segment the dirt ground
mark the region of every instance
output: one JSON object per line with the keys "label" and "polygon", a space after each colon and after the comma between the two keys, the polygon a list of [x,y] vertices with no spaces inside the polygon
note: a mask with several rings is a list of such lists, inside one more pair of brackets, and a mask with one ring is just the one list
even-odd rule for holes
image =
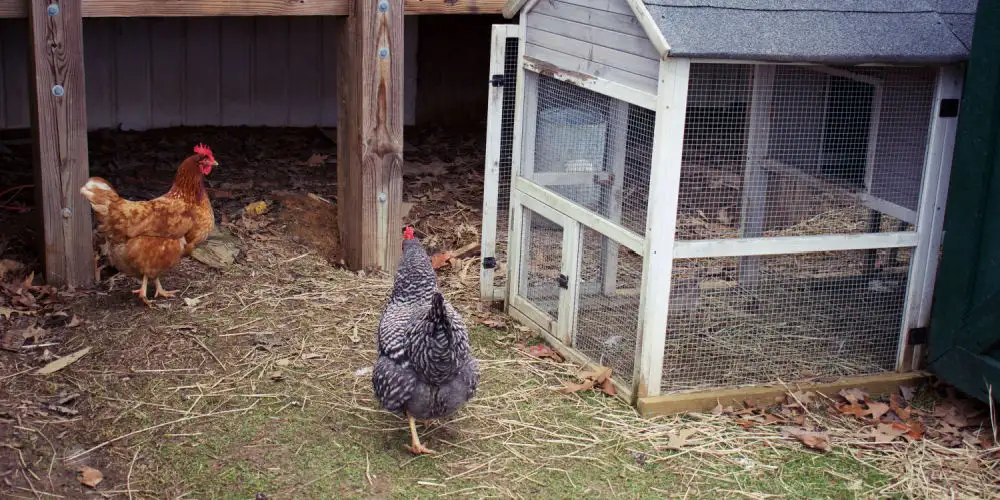
{"label": "dirt ground", "polygon": [[[702,497],[767,498],[986,497],[1000,495],[999,459],[990,410],[937,385],[868,398],[850,391],[835,401],[795,392],[774,408],[718,408],[711,413],[644,419],[618,399],[590,389],[567,394],[563,384],[581,381],[579,368],[550,355],[529,332],[478,301],[478,257],[460,257],[438,271],[442,287],[470,324],[474,352],[484,368],[478,396],[452,419],[420,429],[422,438],[438,455],[415,457],[402,448],[409,438],[405,422],[380,410],[371,393],[370,370],[375,358],[374,330],[392,279],[385,273],[356,273],[341,269],[336,232],[335,144],[320,130],[181,129],[142,133],[102,132],[91,136],[92,168],[131,198],[148,198],[166,191],[176,166],[196,142],[208,142],[221,164],[208,179],[219,224],[236,237],[240,251],[233,266],[218,271],[188,258],[163,281],[181,294],[146,308],[129,293],[136,283],[107,270],[92,290],[56,290],[25,279],[38,269],[30,183],[30,144],[8,139],[0,180],[0,222],[10,228],[0,242],[0,326],[0,498],[403,498],[443,496],[587,498]],[[408,129],[404,195],[407,223],[414,225],[431,251],[455,249],[479,240],[484,135]],[[82,357],[54,373],[40,376],[35,370],[84,350]],[[269,208],[259,216],[245,215],[246,204],[263,200]]]}

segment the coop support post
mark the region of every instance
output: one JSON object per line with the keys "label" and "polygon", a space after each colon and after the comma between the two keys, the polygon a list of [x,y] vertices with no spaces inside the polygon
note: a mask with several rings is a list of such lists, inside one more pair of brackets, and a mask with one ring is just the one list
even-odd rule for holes
{"label": "coop support post", "polygon": [[341,242],[347,266],[352,269],[378,268],[393,271],[401,253],[402,196],[403,72],[403,0],[353,0],[353,5],[341,31],[339,74],[338,161],[338,213]]}
{"label": "coop support post", "polygon": [[52,0],[47,2],[28,1],[30,28],[30,75],[32,82],[30,95],[36,204],[41,211],[43,234],[45,274],[47,283],[54,285],[87,286],[94,282],[94,260],[93,231],[90,205],[79,191],[89,176],[82,34],[81,2]]}
{"label": "coop support post", "polygon": [[657,102],[650,176],[645,238],[643,252],[644,262],[641,288],[639,329],[641,333],[634,378],[633,398],[660,395],[672,272],[673,256],[681,173],[681,164],[690,64],[689,59],[668,59],[660,63]]}
{"label": "coop support post", "polygon": [[[754,71],[752,94],[746,133],[747,141],[747,152],[742,194],[740,238],[754,238],[763,236],[767,197],[769,174],[764,167],[768,152],[773,88],[776,66],[769,64],[755,64]],[[759,284],[760,256],[745,256],[740,258],[739,271],[739,283],[745,290],[756,290]]]}
{"label": "coop support post", "polygon": [[943,238],[943,226],[958,123],[958,116],[941,116],[941,104],[944,99],[961,100],[964,76],[960,67],[952,65],[940,68],[936,79],[934,109],[928,136],[928,146],[925,152],[923,181],[917,211],[918,215],[916,229],[918,242],[911,259],[907,295],[904,308],[904,316],[897,357],[897,371],[918,370],[924,347],[909,345],[909,329],[929,326],[932,300],[939,262],[939,253]]}
{"label": "coop support post", "polygon": [[[629,103],[615,99],[610,105],[610,115],[611,135],[609,143],[611,180],[611,184],[608,189],[602,189],[604,201],[603,205],[607,207],[609,220],[617,224],[621,224],[623,204],[623,186],[627,148],[627,136],[629,112]],[[616,293],[619,256],[619,245],[611,239],[603,238],[602,243],[603,264],[601,268],[602,289],[605,296],[612,296]]]}
{"label": "coop support post", "polygon": [[[491,81],[493,75],[504,75],[506,41],[508,37],[508,25],[493,25],[492,32],[489,70],[486,81],[488,86],[487,128],[484,175],[483,212],[481,235],[481,258],[483,262],[496,256],[497,224],[499,205],[500,162],[501,136],[504,86],[494,86]],[[480,265],[480,298],[488,301],[497,300],[494,287],[495,264],[491,267]]]}

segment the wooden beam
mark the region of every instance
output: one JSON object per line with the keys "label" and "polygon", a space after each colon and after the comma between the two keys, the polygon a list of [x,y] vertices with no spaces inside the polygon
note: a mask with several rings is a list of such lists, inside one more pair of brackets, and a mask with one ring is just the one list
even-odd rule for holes
{"label": "wooden beam", "polygon": [[340,99],[338,129],[338,195],[340,239],[347,266],[352,269],[379,268],[394,272],[401,251],[402,231],[403,56],[403,0],[354,0],[356,5],[341,31],[341,56],[338,67]]}
{"label": "wooden beam", "polygon": [[[83,17],[201,17],[224,16],[345,16],[349,14],[350,0],[194,0],[178,1],[156,0],[82,0]],[[505,0],[405,0],[405,14],[415,15],[438,14],[500,14],[506,4]],[[0,18],[27,18],[28,0],[0,0]]]}
{"label": "wooden beam", "polygon": [[720,404],[724,406],[740,406],[747,403],[757,406],[768,406],[773,404],[789,391],[809,391],[832,397],[844,389],[859,388],[871,394],[882,394],[897,390],[900,385],[915,385],[931,376],[926,372],[909,372],[907,373],[887,373],[869,376],[847,377],[825,383],[808,383],[746,387],[737,389],[713,390],[668,394],[652,397],[639,397],[637,406],[641,416],[669,415],[687,412],[695,412],[711,410]]}
{"label": "wooden beam", "polygon": [[30,74],[34,76],[31,88],[31,117],[34,147],[33,154],[35,178],[36,206],[41,208],[44,242],[44,257],[46,281],[52,285],[87,286],[94,282],[94,253],[91,208],[79,191],[89,176],[82,36],[82,20],[78,1],[52,0],[48,2],[22,2],[30,7]]}

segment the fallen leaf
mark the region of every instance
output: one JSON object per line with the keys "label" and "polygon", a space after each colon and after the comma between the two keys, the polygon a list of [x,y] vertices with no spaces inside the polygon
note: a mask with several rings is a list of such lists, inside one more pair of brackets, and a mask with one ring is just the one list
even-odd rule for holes
{"label": "fallen leaf", "polygon": [[769,425],[777,423],[784,422],[784,419],[770,413],[766,413],[764,417],[764,421],[765,425]]}
{"label": "fallen leaf", "polygon": [[839,392],[839,395],[848,401],[849,403],[856,404],[864,401],[866,394],[865,392],[858,388],[851,388],[849,389],[844,389]]}
{"label": "fallen leaf", "polygon": [[756,424],[757,423],[747,419],[735,419],[734,422],[739,425],[745,429],[749,429],[755,426]]}
{"label": "fallen leaf", "polygon": [[601,390],[608,395],[612,395],[612,396],[616,394],[616,389],[613,383],[611,378],[606,378],[601,384]]}
{"label": "fallen leaf", "polygon": [[825,432],[806,431],[805,429],[797,428],[787,429],[786,432],[791,436],[797,439],[809,448],[821,451],[829,451],[830,447],[829,441],[829,437]]}
{"label": "fallen leaf", "polygon": [[910,410],[905,406],[905,402],[899,394],[894,393],[890,395],[890,407],[892,411],[904,421],[909,420],[911,416]]}
{"label": "fallen leaf", "polygon": [[6,278],[7,274],[10,273],[17,272],[23,269],[24,265],[19,262],[12,260],[8,259],[0,260],[0,279]]}
{"label": "fallen leaf", "polygon": [[313,153],[309,159],[303,162],[297,162],[296,165],[299,166],[307,166],[314,167],[319,166],[324,164],[327,159],[330,155],[323,155]]}
{"label": "fallen leaf", "polygon": [[880,421],[883,416],[890,411],[889,405],[879,402],[870,402],[868,405],[868,409],[871,413],[872,419],[876,421]]}
{"label": "fallen leaf", "polygon": [[902,424],[891,424],[879,423],[873,431],[874,442],[882,444],[890,443],[899,437],[908,432],[908,427]]}
{"label": "fallen leaf", "polygon": [[257,216],[262,214],[268,209],[266,202],[262,201],[259,201],[248,204],[245,208],[245,212],[253,216]]}
{"label": "fallen leaf", "polygon": [[683,429],[675,433],[668,433],[668,443],[666,446],[667,449],[678,450],[687,445],[690,437],[698,432],[696,429]]}
{"label": "fallen leaf", "polygon": [[45,375],[57,372],[80,359],[90,351],[92,347],[87,347],[76,352],[64,357],[55,360],[35,372],[36,375]]}
{"label": "fallen leaf", "polygon": [[83,484],[92,488],[97,486],[103,479],[103,474],[98,470],[88,466],[81,466],[78,470],[77,480]]}
{"label": "fallen leaf", "polygon": [[438,269],[444,266],[454,255],[449,251],[443,251],[445,252],[440,252],[433,255],[430,258],[433,269]]}
{"label": "fallen leaf", "polygon": [[506,326],[506,322],[502,319],[486,318],[488,319],[483,319],[478,322],[481,324],[493,328],[501,328]]}
{"label": "fallen leaf", "polygon": [[914,398],[916,391],[916,387],[902,386],[902,384],[899,388],[900,393],[905,401],[908,403]]}
{"label": "fallen leaf", "polygon": [[273,381],[279,381],[283,380],[284,377],[282,372],[280,371],[274,371],[269,374],[269,378]]}
{"label": "fallen leaf", "polygon": [[547,358],[553,359],[554,361],[561,362],[562,358],[558,353],[545,344],[535,344],[526,350],[527,354],[540,359]]}
{"label": "fallen leaf", "polygon": [[869,413],[863,406],[857,403],[845,404],[841,403],[837,403],[835,406],[840,413],[847,415],[852,415],[858,418],[862,418]]}
{"label": "fallen leaf", "polygon": [[82,321],[78,316],[74,315],[71,320],[66,326],[66,327],[70,328],[74,328],[82,324]]}
{"label": "fallen leaf", "polygon": [[594,384],[594,380],[586,380],[582,383],[578,383],[562,381],[564,386],[561,390],[567,394],[588,390],[593,388]]}
{"label": "fallen leaf", "polygon": [[922,439],[924,434],[925,430],[924,426],[922,422],[918,420],[913,420],[907,423],[909,428],[904,435],[906,437],[913,440],[917,440]]}
{"label": "fallen leaf", "polygon": [[184,297],[183,300],[186,306],[188,307],[192,307],[192,308],[200,304],[201,300],[197,298],[192,298]]}
{"label": "fallen leaf", "polygon": [[602,383],[606,380],[610,379],[612,369],[608,367],[604,367],[602,366],[592,371],[588,371],[581,374],[580,375],[581,378],[594,380],[595,383]]}
{"label": "fallen leaf", "polygon": [[722,403],[720,403],[716,405],[716,406],[711,412],[712,414],[717,416],[723,414],[724,410],[721,404]]}

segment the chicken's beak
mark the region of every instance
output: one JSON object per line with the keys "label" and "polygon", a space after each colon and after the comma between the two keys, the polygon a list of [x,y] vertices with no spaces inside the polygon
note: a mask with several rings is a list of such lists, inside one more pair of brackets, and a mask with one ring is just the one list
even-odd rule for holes
{"label": "chicken's beak", "polygon": [[213,166],[218,166],[219,164],[218,162],[213,160],[211,164]]}

